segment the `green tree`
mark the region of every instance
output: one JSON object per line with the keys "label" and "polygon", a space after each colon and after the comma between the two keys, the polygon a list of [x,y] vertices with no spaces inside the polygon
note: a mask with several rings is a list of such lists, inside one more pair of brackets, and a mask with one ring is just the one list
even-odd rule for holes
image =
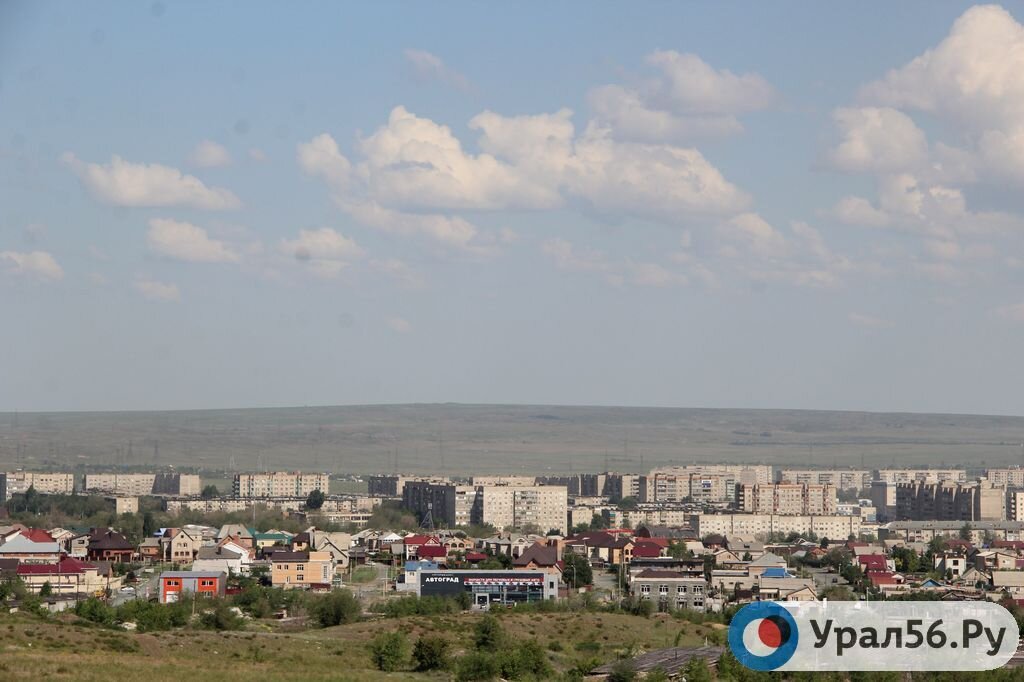
{"label": "green tree", "polygon": [[467,653],[459,658],[456,668],[455,679],[459,682],[472,682],[492,680],[499,675],[499,666],[495,656],[481,651]]}
{"label": "green tree", "polygon": [[424,635],[417,640],[413,648],[412,656],[416,671],[442,670],[448,669],[451,663],[450,658],[450,641],[443,637],[437,636]]}
{"label": "green tree", "polygon": [[311,613],[322,627],[329,627],[358,621],[362,611],[360,603],[349,590],[335,590],[328,594],[320,597],[312,604]]}
{"label": "green tree", "polygon": [[404,633],[397,631],[380,633],[369,643],[369,648],[373,662],[378,669],[385,672],[394,672],[402,668],[409,658],[409,646],[408,641]]}
{"label": "green tree", "polygon": [[592,584],[593,580],[593,572],[588,559],[580,555],[570,552],[563,557],[563,578],[568,585],[574,589]]}
{"label": "green tree", "polygon": [[694,656],[689,660],[684,668],[684,677],[687,682],[712,682],[712,677],[705,659],[698,656]]}
{"label": "green tree", "polygon": [[628,496],[621,499],[618,504],[618,509],[623,510],[634,510],[638,508],[639,504],[638,500],[632,496]]}
{"label": "green tree", "polygon": [[959,536],[961,540],[967,541],[971,541],[973,528],[970,523],[966,523],[959,529]]}
{"label": "green tree", "polygon": [[475,627],[474,642],[477,649],[484,651],[494,652],[499,650],[505,645],[506,637],[504,630],[497,618],[490,614],[486,614]]}
{"label": "green tree", "polygon": [[203,611],[200,617],[200,624],[207,629],[222,631],[241,630],[244,626],[244,620],[236,612],[232,607],[222,600],[218,600],[208,609]]}
{"label": "green tree", "polygon": [[631,659],[619,659],[612,667],[607,679],[608,682],[633,682],[637,677],[636,669]]}
{"label": "green tree", "polygon": [[319,510],[323,505],[325,497],[323,493],[318,489],[311,492],[307,497],[305,504],[305,509],[315,510]]}
{"label": "green tree", "polygon": [[220,495],[218,488],[214,485],[211,484],[204,487],[201,492],[201,498],[207,500],[219,497]]}
{"label": "green tree", "polygon": [[41,587],[39,592],[39,596],[44,598],[52,595],[53,591],[52,584],[47,580]]}

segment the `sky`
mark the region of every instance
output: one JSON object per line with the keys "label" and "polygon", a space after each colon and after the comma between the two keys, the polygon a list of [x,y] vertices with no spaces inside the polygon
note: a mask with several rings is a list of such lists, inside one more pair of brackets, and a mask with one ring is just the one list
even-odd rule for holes
{"label": "sky", "polygon": [[119,410],[429,402],[579,404],[1024,414],[1024,3],[977,6],[956,2],[782,3],[140,3],[8,2],[0,9],[0,411]]}

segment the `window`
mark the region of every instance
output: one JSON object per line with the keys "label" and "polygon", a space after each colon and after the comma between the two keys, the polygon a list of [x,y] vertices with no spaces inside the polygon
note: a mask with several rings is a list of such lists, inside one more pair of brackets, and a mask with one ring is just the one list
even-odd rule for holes
{"label": "window", "polygon": [[641,585],[641,593],[644,594],[649,594],[650,592],[650,585],[646,584],[642,584],[644,585]]}
{"label": "window", "polygon": [[668,587],[670,587],[666,584],[663,584],[659,586],[659,593],[663,595],[667,595],[669,591]]}
{"label": "window", "polygon": [[301,571],[304,570],[304,564],[296,564],[296,569],[297,571]]}
{"label": "window", "polygon": [[681,585],[677,587],[677,593],[680,594],[684,594],[687,592],[687,588],[685,585]]}
{"label": "window", "polygon": [[304,581],[304,575],[300,573],[296,575],[298,581]]}
{"label": "window", "polygon": [[704,589],[703,586],[695,585],[692,590],[694,594],[702,594]]}
{"label": "window", "polygon": [[289,566],[288,564],[284,564],[280,566],[281,570],[289,570]]}

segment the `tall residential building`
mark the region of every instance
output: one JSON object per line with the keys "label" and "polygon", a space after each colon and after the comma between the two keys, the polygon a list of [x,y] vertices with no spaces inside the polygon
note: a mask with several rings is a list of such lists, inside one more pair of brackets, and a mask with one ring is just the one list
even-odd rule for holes
{"label": "tall residential building", "polygon": [[1008,491],[1007,498],[1007,519],[1015,521],[1024,521],[1024,489],[1013,489]]}
{"label": "tall residential building", "polygon": [[875,471],[874,479],[890,483],[941,481],[967,482],[966,470],[962,469],[881,469]]}
{"label": "tall residential building", "polygon": [[988,469],[985,477],[995,485],[1003,485],[1009,488],[1024,488],[1024,468],[1016,467],[1011,468],[997,469]]}
{"label": "tall residential building", "polygon": [[878,521],[884,521],[895,520],[896,516],[896,488],[897,484],[880,480],[876,480],[872,482],[869,493],[869,497],[873,506],[875,507]]}
{"label": "tall residential building", "polygon": [[567,529],[568,492],[565,486],[472,485],[439,484],[424,482],[407,482],[404,487],[403,505],[422,517],[429,511],[435,525],[489,524],[500,530],[536,526],[542,533],[555,528],[564,533]]}
{"label": "tall residential building", "polygon": [[382,475],[370,476],[368,479],[368,493],[370,496],[391,497],[402,497],[405,484],[412,481],[423,481],[439,483],[447,483],[448,479],[441,477],[430,477],[395,474],[393,475]]}
{"label": "tall residential building", "polygon": [[597,494],[615,499],[631,497],[639,499],[641,495],[641,476],[637,474],[607,472],[599,475],[604,477],[602,490]]}
{"label": "tall residential building", "polygon": [[664,474],[685,475],[693,474],[702,475],[719,475],[732,477],[736,483],[753,484],[769,484],[773,482],[773,467],[769,465],[728,464],[694,464],[692,465],[660,467],[652,470],[649,475],[653,476],[660,473]]}
{"label": "tall residential building", "polygon": [[793,516],[758,514],[695,514],[690,517],[689,526],[700,538],[712,533],[728,536],[752,537],[765,540],[771,533],[784,534],[796,533],[801,534],[814,533],[817,537],[838,540],[859,536],[862,519],[858,516],[813,516],[809,515]]}
{"label": "tall residential building", "polygon": [[316,489],[327,495],[329,488],[329,475],[325,473],[279,472],[268,472],[266,473],[253,473],[235,474],[234,479],[233,492],[236,497],[253,498],[278,497],[306,497]]}
{"label": "tall residential building", "polygon": [[12,495],[26,492],[31,486],[37,492],[43,494],[72,494],[74,490],[75,475],[71,473],[55,472],[42,472],[17,471],[5,473],[5,499],[9,499]]}
{"label": "tall residential building", "polygon": [[774,484],[738,485],[736,492],[736,500],[737,508],[745,512],[759,514],[798,515],[836,515],[838,502],[836,487],[830,484],[778,483]]}
{"label": "tall residential building", "polygon": [[565,486],[569,495],[581,495],[584,483],[584,475],[580,474],[572,474],[574,475],[556,476],[538,476],[535,481],[537,485],[554,486]]}
{"label": "tall residential building", "polygon": [[966,484],[947,480],[943,481],[897,483],[896,487],[895,518],[899,520],[934,520],[991,521],[1005,520],[1007,513],[1007,495],[1005,486],[997,486],[987,480]]}
{"label": "tall residential building", "polygon": [[537,480],[535,476],[517,475],[489,475],[487,476],[476,476],[472,477],[472,485],[477,486],[506,486],[510,485],[517,486],[532,486],[537,485]]}
{"label": "tall residential building", "polygon": [[193,474],[161,473],[105,473],[101,474],[85,474],[82,488],[87,492],[111,494],[122,496],[146,496],[150,495],[183,497],[200,495],[201,489],[200,476]]}
{"label": "tall residential building", "polygon": [[776,482],[787,483],[829,484],[834,486],[839,490],[859,490],[870,487],[873,475],[870,470],[824,469],[781,469],[776,472]]}

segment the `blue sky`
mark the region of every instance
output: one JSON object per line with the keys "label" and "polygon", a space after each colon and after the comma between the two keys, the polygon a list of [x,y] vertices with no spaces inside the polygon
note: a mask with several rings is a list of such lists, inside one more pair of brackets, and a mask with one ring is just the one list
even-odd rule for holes
{"label": "blue sky", "polygon": [[0,340],[0,410],[153,409],[435,401],[893,410],[1023,414],[1020,350],[1024,335],[1024,5],[944,4],[696,3],[511,5],[378,3],[5,3],[0,6]]}

